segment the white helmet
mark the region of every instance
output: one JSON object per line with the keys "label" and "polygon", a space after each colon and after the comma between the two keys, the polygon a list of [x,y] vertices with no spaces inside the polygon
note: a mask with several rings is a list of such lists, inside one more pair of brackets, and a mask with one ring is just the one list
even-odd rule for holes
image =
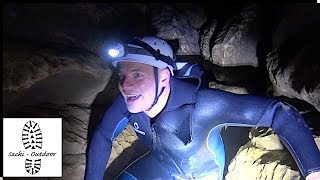
{"label": "white helmet", "polygon": [[170,70],[172,75],[174,75],[173,70],[176,68],[173,56],[173,51],[170,45],[164,40],[158,37],[152,36],[147,36],[139,38],[136,37],[134,38],[126,44],[118,44],[118,46],[108,51],[109,55],[115,59],[112,63],[113,66],[117,67],[118,62],[127,61],[131,62],[135,62],[147,64],[161,69],[168,67]]}

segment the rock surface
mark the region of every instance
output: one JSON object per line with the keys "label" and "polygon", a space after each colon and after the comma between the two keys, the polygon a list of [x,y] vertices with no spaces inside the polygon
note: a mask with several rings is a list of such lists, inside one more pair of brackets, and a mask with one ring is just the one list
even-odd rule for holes
{"label": "rock surface", "polygon": [[303,178],[299,172],[298,168],[289,152],[283,149],[283,147],[279,140],[278,136],[274,134],[265,132],[263,133],[257,133],[255,128],[251,132],[251,134],[255,134],[255,136],[251,136],[251,141],[250,141],[239,149],[234,159],[232,159],[228,168],[228,172],[225,178],[227,180],[235,180],[240,178],[251,180],[260,180],[265,179],[272,180],[276,179],[297,180],[302,180]]}

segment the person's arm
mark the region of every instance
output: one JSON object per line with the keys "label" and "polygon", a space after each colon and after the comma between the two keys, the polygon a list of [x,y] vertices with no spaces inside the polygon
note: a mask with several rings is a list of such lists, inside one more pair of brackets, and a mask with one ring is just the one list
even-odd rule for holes
{"label": "person's arm", "polygon": [[94,133],[91,141],[87,148],[88,148],[87,155],[85,175],[85,180],[102,180],[103,178],[107,163],[111,152],[113,139],[117,137],[120,132],[127,126],[128,120],[125,116],[125,109],[124,111],[125,106],[123,98],[119,95],[111,106],[106,112],[102,120],[96,129]]}
{"label": "person's arm", "polygon": [[281,141],[288,149],[295,160],[302,174],[305,178],[310,174],[317,172],[320,172],[320,155],[319,150],[316,145],[311,132],[304,119],[297,110],[285,102],[281,102],[273,99],[250,95],[240,95],[218,90],[210,90],[203,93],[200,93],[199,100],[202,107],[199,107],[201,113],[206,113],[201,116],[209,116],[215,119],[214,124],[209,125],[213,127],[220,126],[247,126],[251,127],[255,126],[266,127],[271,127],[279,137]]}
{"label": "person's arm", "polygon": [[[272,109],[269,115],[273,115],[271,125],[272,129],[276,132],[279,137],[281,141],[288,149],[295,160],[301,172],[305,178],[310,174],[317,172],[320,172],[320,153],[318,148],[313,138],[313,136],[309,128],[304,119],[297,110],[293,107],[286,103],[277,101],[272,104],[268,109]],[[262,118],[260,121],[268,121]]]}

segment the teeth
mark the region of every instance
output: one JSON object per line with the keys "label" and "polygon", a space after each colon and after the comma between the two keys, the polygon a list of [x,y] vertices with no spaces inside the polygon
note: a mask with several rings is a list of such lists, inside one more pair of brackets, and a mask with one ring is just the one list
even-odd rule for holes
{"label": "teeth", "polygon": [[133,99],[137,99],[140,95],[127,95],[127,98],[133,100]]}

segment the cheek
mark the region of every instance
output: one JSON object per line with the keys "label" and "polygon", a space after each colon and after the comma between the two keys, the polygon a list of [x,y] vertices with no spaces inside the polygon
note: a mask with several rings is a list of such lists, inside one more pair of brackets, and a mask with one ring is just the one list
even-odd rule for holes
{"label": "cheek", "polygon": [[151,100],[153,100],[153,99],[155,95],[155,87],[153,86],[156,86],[152,83],[147,83],[149,84],[145,84],[143,88],[142,88],[144,96],[146,97],[144,98],[147,98]]}
{"label": "cheek", "polygon": [[118,84],[118,88],[121,93],[123,93],[123,89],[120,82]]}
{"label": "cheek", "polygon": [[152,91],[154,88],[154,84],[148,79],[145,80],[136,82],[136,88],[140,90],[139,91],[143,94],[145,95],[143,96],[149,95],[154,91]]}

